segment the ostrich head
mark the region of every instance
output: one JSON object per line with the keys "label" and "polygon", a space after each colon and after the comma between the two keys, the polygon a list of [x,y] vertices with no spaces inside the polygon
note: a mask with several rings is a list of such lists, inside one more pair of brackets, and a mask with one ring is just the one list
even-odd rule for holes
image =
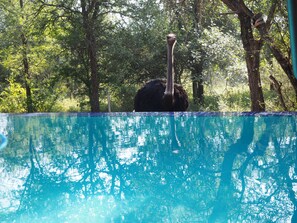
{"label": "ostrich head", "polygon": [[173,47],[175,45],[176,41],[176,35],[172,33],[170,34],[168,34],[167,37],[167,44],[172,46]]}
{"label": "ostrich head", "polygon": [[171,33],[167,35],[167,80],[166,87],[165,91],[164,96],[169,96],[173,97],[174,93],[174,75],[173,62],[174,64],[173,52],[176,41],[176,35]]}

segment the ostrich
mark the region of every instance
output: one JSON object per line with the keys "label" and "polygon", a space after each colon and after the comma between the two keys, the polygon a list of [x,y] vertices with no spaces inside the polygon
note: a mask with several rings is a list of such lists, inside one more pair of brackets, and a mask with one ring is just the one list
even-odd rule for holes
{"label": "ostrich", "polygon": [[167,37],[167,80],[163,79],[155,79],[148,82],[140,89],[138,91],[134,99],[134,108],[136,112],[162,111],[186,111],[188,107],[188,97],[186,92],[182,86],[174,83],[174,73],[173,64],[174,60],[173,57],[173,52],[176,41],[176,36],[173,34],[168,34]]}

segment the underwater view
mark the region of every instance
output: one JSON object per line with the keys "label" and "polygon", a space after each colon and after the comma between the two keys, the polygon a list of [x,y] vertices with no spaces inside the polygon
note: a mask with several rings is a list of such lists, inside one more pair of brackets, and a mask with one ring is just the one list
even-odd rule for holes
{"label": "underwater view", "polygon": [[295,222],[297,218],[297,113],[112,113],[106,114],[74,113],[72,114],[36,114],[18,115],[0,114],[1,149],[0,154],[0,222],[151,222]]}

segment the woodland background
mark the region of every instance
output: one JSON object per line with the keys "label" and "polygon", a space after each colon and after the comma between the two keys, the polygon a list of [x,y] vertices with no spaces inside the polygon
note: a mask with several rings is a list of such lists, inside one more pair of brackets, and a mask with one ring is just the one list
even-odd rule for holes
{"label": "woodland background", "polygon": [[[297,81],[293,74],[290,55],[290,45],[286,0],[164,0],[20,0],[0,0],[0,112],[79,112],[83,111],[100,112],[108,111],[109,103],[111,111],[133,111],[133,97],[142,84],[152,78],[164,78],[166,74],[166,35],[171,32],[177,35],[177,43],[175,49],[175,65],[176,81],[185,87],[190,97],[190,111],[292,111],[297,109]],[[261,13],[265,21],[255,27],[255,21]]]}

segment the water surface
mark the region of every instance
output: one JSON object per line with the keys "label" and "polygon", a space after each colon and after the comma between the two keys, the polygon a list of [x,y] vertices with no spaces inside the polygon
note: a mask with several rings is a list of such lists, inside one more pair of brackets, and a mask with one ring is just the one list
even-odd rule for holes
{"label": "water surface", "polygon": [[7,146],[0,151],[0,222],[157,222],[293,222],[297,215],[296,185],[297,181],[297,130],[297,113],[263,113],[259,114],[243,113],[154,113],[147,114],[126,113],[114,113],[110,114],[64,114],[0,115],[0,131],[8,140]]}

